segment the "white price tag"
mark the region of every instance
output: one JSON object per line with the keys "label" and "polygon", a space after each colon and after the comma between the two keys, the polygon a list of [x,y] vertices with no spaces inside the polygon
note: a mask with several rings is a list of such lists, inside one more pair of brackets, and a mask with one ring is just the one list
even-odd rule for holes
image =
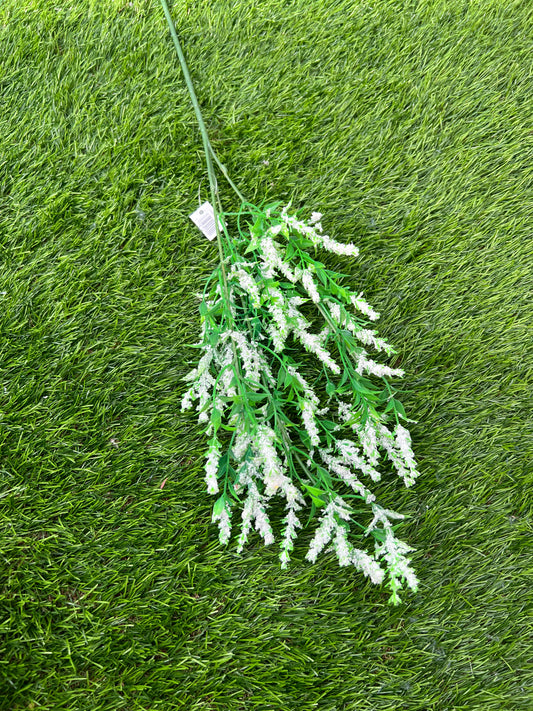
{"label": "white price tag", "polygon": [[214,240],[216,236],[216,231],[213,207],[209,202],[205,202],[194,212],[189,217],[194,223],[209,240]]}

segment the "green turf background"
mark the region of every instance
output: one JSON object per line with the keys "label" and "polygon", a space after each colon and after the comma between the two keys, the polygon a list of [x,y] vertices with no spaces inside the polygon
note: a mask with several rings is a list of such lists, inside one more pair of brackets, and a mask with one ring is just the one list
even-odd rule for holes
{"label": "green turf background", "polygon": [[[156,0],[3,1],[0,14],[0,709],[275,711],[519,711],[533,708],[532,579],[532,333],[533,253],[532,4],[497,0],[235,0],[175,2],[172,9],[213,143],[240,189],[252,200],[278,199],[324,213],[323,226],[338,239],[358,243],[362,257],[341,264],[350,281],[382,314],[379,333],[397,347],[406,376],[401,385],[422,476],[409,492],[391,477],[381,493],[385,502],[412,517],[401,534],[414,547],[420,590],[397,609],[386,606],[387,594],[326,556],[314,567],[304,562],[305,544],[298,545],[289,571],[280,571],[275,548],[263,549],[255,539],[242,557],[219,546],[202,477],[203,434],[193,415],[179,413],[183,377],[196,357],[198,317],[195,297],[218,255],[187,218],[208,191],[200,137],[161,8]],[[236,207],[224,185],[224,205]]]}

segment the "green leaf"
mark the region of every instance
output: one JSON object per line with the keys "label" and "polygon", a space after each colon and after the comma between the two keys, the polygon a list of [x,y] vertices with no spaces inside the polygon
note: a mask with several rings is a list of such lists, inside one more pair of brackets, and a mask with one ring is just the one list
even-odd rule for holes
{"label": "green leaf", "polygon": [[324,495],[327,496],[326,492],[316,487],[311,486],[306,484],[301,485],[306,489],[310,496],[313,504],[318,508],[325,505],[327,503],[320,497]]}
{"label": "green leaf", "polygon": [[395,398],[391,398],[388,403],[384,411],[385,413],[393,410],[394,412],[405,420],[407,420],[405,410],[401,402]]}
{"label": "green leaf", "polygon": [[306,449],[310,449],[311,447],[311,441],[309,435],[306,430],[304,430],[298,429],[298,433],[302,442],[302,443]]}
{"label": "green leaf", "polygon": [[366,396],[374,397],[376,393],[376,389],[374,388],[371,390],[364,386],[363,381],[366,380],[362,378],[358,378],[354,380],[353,379],[352,383],[354,390],[363,395],[368,395]]}
{"label": "green leaf", "polygon": [[345,369],[344,368],[343,374],[341,380],[339,384],[339,387],[341,387],[346,383],[348,376],[348,371]]}
{"label": "green leaf", "polygon": [[247,399],[252,402],[259,402],[263,400],[267,397],[266,393],[247,392]]}
{"label": "green leaf", "polygon": [[318,466],[315,468],[319,475],[322,482],[324,482],[325,486],[331,488],[332,488],[332,481],[331,476],[328,470],[327,471],[324,467]]}
{"label": "green leaf", "polygon": [[321,425],[326,429],[330,431],[333,431],[336,426],[336,423],[332,421],[326,420],[320,420]]}
{"label": "green leaf", "polygon": [[220,457],[219,461],[219,465],[218,469],[217,478],[221,478],[226,475],[227,470],[229,462],[229,451]]}
{"label": "green leaf", "polygon": [[244,251],[244,255],[255,250],[258,248],[258,243],[257,239],[253,238],[254,239],[251,239],[248,245]]}
{"label": "green leaf", "polygon": [[294,239],[296,244],[301,250],[305,250],[314,247],[314,243],[311,241],[303,238]]}
{"label": "green leaf", "polygon": [[226,502],[226,498],[224,494],[218,498],[213,507],[213,520],[220,515],[223,511],[225,507]]}
{"label": "green leaf", "polygon": [[334,394],[336,390],[336,386],[333,382],[328,380],[328,382],[326,386],[326,392],[330,397]]}
{"label": "green leaf", "polygon": [[328,282],[327,277],[323,269],[317,267],[316,272],[316,273],[318,277],[324,286],[326,287]]}
{"label": "green leaf", "polygon": [[263,220],[262,215],[255,220],[255,221],[251,229],[251,232],[254,237],[258,237],[262,235],[264,231],[263,224]]}
{"label": "green leaf", "polygon": [[199,312],[201,316],[203,316],[207,315],[208,311],[208,308],[206,303],[204,302],[206,301],[202,301],[199,306]]}
{"label": "green leaf", "polygon": [[215,432],[219,429],[221,422],[221,411],[216,408],[215,407],[212,411],[211,416],[211,422],[213,426]]}
{"label": "green leaf", "polygon": [[276,202],[270,203],[263,206],[262,209],[266,214],[267,209],[268,210],[272,211],[270,212],[276,211],[282,204],[281,200]]}
{"label": "green leaf", "polygon": [[306,523],[306,527],[310,522],[314,516],[316,512],[316,508],[317,508],[313,502],[312,502],[311,506],[310,513],[309,517]]}
{"label": "green leaf", "polygon": [[294,256],[296,250],[295,245],[291,242],[287,245],[286,252],[286,259],[289,260]]}
{"label": "green leaf", "polygon": [[230,480],[230,482],[228,482],[228,489],[231,495],[237,502],[242,503],[241,499],[235,490],[235,489],[233,485]]}
{"label": "green leaf", "polygon": [[386,388],[378,393],[377,400],[378,404],[381,404],[387,401],[390,395],[389,391]]}
{"label": "green leaf", "polygon": [[345,289],[341,287],[338,290],[338,295],[346,302],[350,302],[349,293],[346,289]]}
{"label": "green leaf", "polygon": [[261,332],[262,329],[260,317],[256,317],[251,320],[251,324],[253,329],[253,338],[256,339]]}
{"label": "green leaf", "polygon": [[407,420],[405,409],[400,401],[396,400],[397,406],[396,404],[397,410],[397,414],[404,419]]}

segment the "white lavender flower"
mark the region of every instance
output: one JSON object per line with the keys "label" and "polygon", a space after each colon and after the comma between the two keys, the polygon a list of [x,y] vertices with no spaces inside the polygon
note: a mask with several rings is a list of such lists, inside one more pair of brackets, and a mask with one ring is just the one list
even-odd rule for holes
{"label": "white lavender flower", "polygon": [[261,498],[257,496],[254,507],[255,529],[258,531],[262,538],[265,546],[271,545],[275,540],[268,516],[266,512],[266,508]]}
{"label": "white lavender flower", "polygon": [[293,541],[297,538],[297,533],[296,529],[301,527],[301,523],[296,515],[295,510],[299,509],[299,506],[295,507],[293,505],[289,510],[287,515],[284,520],[285,526],[281,547],[280,558],[282,570],[285,569],[290,559],[290,551],[292,551],[294,547]]}
{"label": "white lavender flower", "polygon": [[226,500],[222,509],[217,513],[213,513],[212,522],[215,523],[218,521],[219,531],[219,540],[221,544],[227,544],[230,538],[231,532],[231,517],[232,513],[228,502]]}
{"label": "white lavender flower", "polygon": [[394,369],[376,362],[367,358],[367,354],[364,350],[356,357],[357,363],[356,370],[361,375],[365,372],[381,378],[386,377],[403,377],[404,373],[403,369]]}
{"label": "white lavender flower", "polygon": [[184,411],[191,408],[193,404],[193,393],[192,389],[188,389],[190,390],[187,390],[182,399],[181,404],[181,410]]}
{"label": "white lavender flower", "polygon": [[286,261],[280,260],[277,266],[278,271],[284,276],[292,283],[297,283],[295,282],[299,280],[296,274],[296,270],[293,271],[287,263]]}
{"label": "white lavender flower", "polygon": [[344,463],[356,468],[368,476],[375,482],[381,481],[381,473],[376,469],[368,464],[366,460],[360,455],[360,450],[356,447],[354,443],[348,440],[336,440],[335,444],[337,449],[341,455]]}
{"label": "white lavender flower", "polygon": [[341,422],[345,423],[349,421],[353,418],[353,411],[349,403],[344,402],[339,400],[338,403],[338,416]]}
{"label": "white lavender flower", "polygon": [[268,279],[274,278],[275,270],[281,261],[277,249],[273,240],[271,237],[264,237],[259,241],[259,246],[263,262],[261,270],[264,278]]}
{"label": "white lavender flower", "polygon": [[329,503],[324,513],[321,518],[320,524],[316,530],[305,559],[312,563],[316,562],[317,556],[331,540],[332,534],[335,527],[334,510]]}
{"label": "white lavender flower", "polygon": [[343,325],[341,318],[340,304],[328,300],[327,304],[334,321],[339,325]]}
{"label": "white lavender flower", "polygon": [[402,588],[401,579],[405,580],[409,588],[415,592],[418,588],[418,580],[413,570],[410,565],[410,559],[406,558],[406,554],[414,549],[397,538],[396,538],[391,528],[386,528],[385,541],[382,543],[376,540],[375,545],[375,555],[376,559],[383,558],[386,562],[390,580],[390,586],[393,592],[391,601],[397,604],[401,601],[396,591]]}
{"label": "white lavender flower", "polygon": [[380,566],[378,562],[371,556],[362,550],[353,548],[352,551],[352,564],[366,576],[375,584],[382,584],[385,574],[384,570]]}
{"label": "white lavender flower", "polygon": [[202,411],[200,415],[200,421],[208,420],[209,416],[204,409],[206,405],[211,399],[211,389],[215,381],[209,371],[210,366],[215,354],[214,349],[209,346],[200,360],[197,367],[185,377],[189,380],[194,380],[193,384],[187,391],[183,397],[181,405],[182,411],[191,407],[194,400],[199,399],[200,401],[197,410]]}
{"label": "white lavender flower", "polygon": [[321,246],[328,251],[338,254],[348,256],[357,256],[359,252],[358,248],[352,244],[342,244],[334,240],[328,235],[321,235],[322,228],[322,224],[316,224],[323,216],[318,213],[312,213],[315,217],[321,215],[316,220],[312,217],[309,225],[287,214],[288,207],[281,210],[281,218],[289,228],[301,234],[313,242],[317,246]]}
{"label": "white lavender flower", "polygon": [[319,240],[322,246],[328,251],[340,255],[357,257],[359,254],[359,249],[354,245],[350,243],[345,244],[337,242],[328,235],[320,235]]}
{"label": "white lavender flower", "polygon": [[205,480],[207,484],[208,494],[214,494],[218,492],[218,484],[217,477],[220,457],[221,453],[220,444],[215,437],[211,442],[206,455],[207,459],[205,467]]}
{"label": "white lavender flower", "polygon": [[273,320],[269,325],[268,330],[273,342],[275,352],[282,352],[285,342],[290,333],[290,328],[287,316],[287,312],[289,306],[280,290],[274,287],[269,287],[265,290],[268,296],[267,308]]}
{"label": "white lavender flower", "polygon": [[396,446],[400,451],[407,467],[410,471],[413,478],[418,475],[416,462],[414,456],[411,445],[411,437],[409,431],[400,424],[398,423],[395,428],[393,433],[395,437],[395,442]]}
{"label": "white lavender flower", "polygon": [[249,342],[243,333],[239,331],[228,331],[221,335],[221,339],[231,338],[236,345],[241,355],[244,370],[246,378],[254,383],[260,383],[262,373],[271,381],[273,377],[271,371],[265,359],[262,355],[259,345],[254,341]]}
{"label": "white lavender flower", "polygon": [[373,518],[371,522],[365,530],[365,536],[370,533],[380,524],[385,528],[392,528],[391,520],[400,520],[405,519],[403,515],[393,511],[384,508],[374,502],[372,505]]}
{"label": "white lavender flower", "polygon": [[347,529],[343,526],[337,526],[336,529],[334,543],[334,547],[339,563],[340,567],[348,566],[352,561],[352,546],[347,539]]}
{"label": "white lavender flower", "polygon": [[380,445],[385,449],[390,460],[407,487],[412,486],[418,474],[410,448],[403,434],[403,427],[399,438],[407,453],[407,462],[401,449],[397,448],[398,438],[392,433],[388,429],[384,424],[380,423],[378,429]]}
{"label": "white lavender flower", "polygon": [[312,446],[318,446],[320,442],[319,433],[315,418],[315,406],[309,401],[302,401],[301,407],[302,409],[302,420],[305,428],[310,438]]}
{"label": "white lavender flower", "polygon": [[238,540],[238,545],[237,552],[242,552],[244,545],[247,541],[249,532],[253,525],[263,539],[265,545],[271,545],[275,540],[265,506],[264,499],[260,494],[254,482],[250,480],[248,488],[248,494],[243,507],[241,530]]}
{"label": "white lavender flower", "polygon": [[284,468],[274,443],[278,440],[276,434],[268,425],[262,425],[258,427],[256,436],[254,439],[254,448],[257,453],[257,460],[263,472],[263,480],[265,484],[265,494],[269,499],[281,487],[288,482],[283,470]]}
{"label": "white lavender flower", "polygon": [[291,321],[293,325],[294,336],[299,340],[307,351],[312,353],[322,362],[336,374],[340,374],[340,368],[323,345],[323,337],[319,334],[310,334],[307,330],[310,324],[303,316],[297,307],[302,301],[299,297],[293,297],[288,302],[288,317]]}
{"label": "white lavender flower", "polygon": [[340,374],[340,367],[333,359],[328,351],[324,348],[318,335],[309,333],[305,331],[296,329],[295,331],[300,341],[306,350],[316,355],[318,359],[322,362],[336,374]]}
{"label": "white lavender flower", "polygon": [[244,428],[241,423],[237,426],[237,431],[234,444],[233,443],[232,452],[234,457],[239,463],[243,458],[252,440],[250,434]]}
{"label": "white lavender flower", "polygon": [[379,455],[377,433],[375,427],[369,417],[363,425],[354,424],[353,428],[357,433],[365,456],[369,464],[374,467],[378,465]]}
{"label": "white lavender flower", "polygon": [[366,329],[360,329],[354,331],[356,337],[366,345],[372,345],[377,351],[385,351],[390,356],[397,352],[383,339],[377,337],[377,333],[378,332]]}
{"label": "white lavender flower", "polygon": [[314,303],[320,303],[320,296],[313,278],[312,273],[307,269],[303,269],[301,275],[301,280],[304,287],[310,297]]}
{"label": "white lavender flower", "polygon": [[233,277],[237,279],[240,287],[249,295],[253,306],[258,309],[261,305],[259,290],[256,282],[250,274],[243,269],[234,269],[230,274],[230,278]]}
{"label": "white lavender flower", "polygon": [[328,451],[321,450],[320,454],[324,462],[328,467],[330,471],[338,476],[350,487],[355,491],[364,499],[365,503],[370,503],[375,501],[375,495],[367,489],[357,477],[342,461],[335,457]]}
{"label": "white lavender flower", "polygon": [[363,292],[358,295],[351,295],[351,301],[352,305],[368,317],[372,321],[379,319],[380,315],[379,313],[374,311],[370,305],[362,298]]}
{"label": "white lavender flower", "polygon": [[314,563],[318,555],[330,541],[334,532],[336,531],[340,524],[335,520],[338,515],[342,520],[350,521],[350,515],[349,508],[341,498],[338,496],[328,503],[321,517],[320,523],[311,542],[309,549],[306,555],[307,560]]}

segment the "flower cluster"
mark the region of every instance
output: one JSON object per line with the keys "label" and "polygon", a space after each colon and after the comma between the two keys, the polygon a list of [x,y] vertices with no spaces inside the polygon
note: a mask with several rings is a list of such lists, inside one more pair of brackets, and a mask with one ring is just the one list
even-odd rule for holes
{"label": "flower cluster", "polygon": [[[408,421],[389,380],[403,375],[403,370],[379,363],[370,356],[368,349],[391,356],[396,352],[368,323],[380,317],[360,294],[340,284],[340,275],[328,269],[316,256],[319,249],[354,258],[359,253],[355,245],[339,243],[323,232],[320,213],[314,212],[306,223],[275,204],[264,209],[244,204],[238,216],[238,233],[230,237],[225,219],[221,220],[225,258],[201,304],[201,356],[197,366],[186,378],[190,384],[182,399],[182,410],[194,407],[210,438],[205,462],[205,480],[209,494],[219,495],[213,509],[213,521],[218,523],[220,543],[228,543],[232,530],[232,513],[238,504],[242,507],[237,547],[240,552],[254,529],[268,546],[276,541],[269,510],[272,499],[280,497],[285,507],[279,557],[282,567],[286,567],[302,524],[300,512],[309,505],[320,519],[305,558],[314,563],[321,551],[332,550],[341,566],[353,566],[376,584],[386,581],[395,604],[404,584],[415,591],[418,583],[407,556],[411,548],[396,537],[394,521],[404,517],[380,506],[370,486],[383,478],[383,462],[388,462],[407,487],[413,484],[418,474],[409,432],[399,420]],[[356,520],[352,502],[369,510],[366,524]],[[374,539],[373,552],[354,547],[354,538],[362,541]],[[351,527],[355,522],[363,533],[356,534]],[[240,227],[246,217],[247,229]]]}

